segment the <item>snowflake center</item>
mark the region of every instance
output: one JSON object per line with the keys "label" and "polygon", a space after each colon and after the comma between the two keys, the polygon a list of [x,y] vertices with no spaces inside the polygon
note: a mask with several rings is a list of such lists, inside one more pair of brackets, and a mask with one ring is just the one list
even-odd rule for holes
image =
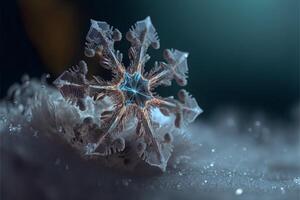
{"label": "snowflake center", "polygon": [[125,97],[125,102],[127,105],[130,104],[136,104],[142,107],[144,107],[146,101],[152,98],[152,96],[149,90],[149,81],[143,78],[141,74],[136,72],[137,73],[132,74],[125,72],[123,80],[119,87],[119,88],[123,93]]}

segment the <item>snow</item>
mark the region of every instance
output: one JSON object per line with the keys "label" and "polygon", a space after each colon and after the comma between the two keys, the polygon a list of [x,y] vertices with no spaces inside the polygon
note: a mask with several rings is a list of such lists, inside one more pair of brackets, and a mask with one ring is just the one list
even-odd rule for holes
{"label": "snow", "polygon": [[[53,134],[50,124],[40,123],[41,126],[39,130],[31,126],[34,120],[28,121],[25,116],[21,115],[19,109],[2,102],[0,106],[0,127],[1,199],[9,199],[131,199],[226,199],[262,199],[266,200],[281,199],[294,200],[299,199],[300,191],[300,148],[299,115],[289,122],[280,122],[266,118],[253,117],[254,119],[249,118],[249,113],[236,116],[227,114],[222,110],[216,117],[206,121],[196,121],[185,134],[174,134],[174,149],[165,173],[142,162],[132,170],[114,167],[104,166],[102,161],[98,159],[85,159],[76,151],[60,138],[65,130],[57,130],[58,134]],[[52,89],[45,87],[44,89],[52,93]],[[7,112],[9,106],[11,112]]]}

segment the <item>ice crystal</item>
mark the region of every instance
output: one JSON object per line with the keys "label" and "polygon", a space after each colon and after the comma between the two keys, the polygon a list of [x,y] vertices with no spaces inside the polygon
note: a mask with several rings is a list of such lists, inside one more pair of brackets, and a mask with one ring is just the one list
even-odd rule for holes
{"label": "ice crystal", "polygon": [[90,57],[97,57],[101,66],[111,71],[113,76],[111,81],[106,81],[95,75],[91,80],[87,79],[88,68],[84,61],[80,61],[78,65],[64,72],[54,83],[65,99],[75,105],[83,112],[87,109],[87,99],[92,98],[95,104],[100,102],[108,104],[101,112],[98,120],[92,117],[86,117],[82,122],[74,127],[74,137],[71,142],[82,146],[86,155],[105,156],[126,153],[130,155],[135,155],[149,164],[165,170],[167,163],[172,151],[172,133],[183,132],[188,123],[192,123],[202,111],[194,98],[183,89],[178,92],[178,101],[173,97],[163,98],[155,93],[154,89],[160,85],[170,86],[173,79],[181,86],[186,86],[188,69],[187,62],[188,53],[172,49],[166,49],[163,54],[166,62],[155,62],[155,67],[147,73],[144,69],[146,63],[151,57],[146,53],[149,46],[157,50],[160,45],[156,31],[149,17],[137,23],[126,33],[126,38],[131,44],[129,52],[130,65],[126,69],[122,61],[122,54],[114,48],[114,43],[121,40],[122,36],[119,30],[115,29],[105,22],[92,20],[89,32],[86,37],[85,56]]}

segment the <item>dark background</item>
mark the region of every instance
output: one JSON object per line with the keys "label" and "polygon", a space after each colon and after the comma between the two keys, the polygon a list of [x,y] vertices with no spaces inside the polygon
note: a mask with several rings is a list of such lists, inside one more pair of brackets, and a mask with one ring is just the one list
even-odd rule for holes
{"label": "dark background", "polygon": [[[65,69],[77,63],[83,56],[84,39],[90,25],[89,18],[106,21],[123,32],[123,37],[131,25],[147,16],[151,16],[152,21],[158,32],[161,42],[161,49],[157,51],[150,50],[153,59],[149,62],[150,67],[154,60],[162,60],[162,50],[168,47],[190,52],[188,61],[190,72],[189,84],[187,88],[197,99],[200,106],[206,111],[203,117],[207,116],[216,109],[223,106],[232,106],[241,108],[247,111],[262,111],[283,119],[287,117],[291,108],[299,103],[299,23],[300,0],[294,0],[184,0],[114,1],[84,0],[80,1],[62,0],[45,0],[41,1],[29,0],[19,1],[9,0],[1,1],[0,26],[0,53],[1,57],[0,74],[0,93],[3,98],[9,86],[20,79],[22,74],[26,73],[33,77],[40,77],[44,73],[51,73],[51,81]],[[122,50],[126,58],[128,45],[124,40],[116,47]],[[173,87],[172,93],[167,89],[162,89],[162,93],[166,95],[174,93],[179,88]],[[104,73],[100,68],[91,67],[91,72]]]}

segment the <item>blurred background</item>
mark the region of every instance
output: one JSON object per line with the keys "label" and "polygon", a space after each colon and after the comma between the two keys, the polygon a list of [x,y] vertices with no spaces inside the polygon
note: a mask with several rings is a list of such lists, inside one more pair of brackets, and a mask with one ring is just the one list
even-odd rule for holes
{"label": "blurred background", "polygon": [[[89,28],[91,18],[97,20],[106,21],[111,25],[119,29],[124,35],[131,25],[147,16],[151,16],[152,21],[158,32],[161,42],[161,50],[149,50],[152,58],[148,64],[149,69],[155,60],[162,60],[162,51],[166,48],[174,48],[191,53],[188,60],[190,72],[189,84],[187,88],[196,98],[199,104],[205,111],[202,118],[207,118],[216,109],[226,106],[241,108],[247,112],[263,111],[273,117],[281,119],[288,119],[290,109],[299,103],[299,45],[299,18],[300,4],[299,0],[228,0],[224,1],[210,0],[142,0],[123,1],[101,0],[9,0],[1,1],[0,12],[0,53],[1,57],[0,74],[0,96],[4,97],[9,86],[15,82],[19,81],[22,75],[26,73],[32,77],[40,77],[45,73],[51,74],[50,82],[64,70],[76,64],[79,60],[84,58],[83,53],[85,36]],[[126,57],[129,44],[124,40],[115,46],[125,54],[125,63],[129,63]],[[86,58],[90,66],[90,71],[105,76],[109,75]],[[179,88],[174,86],[171,90],[164,88],[160,89],[163,95],[174,94]]]}
{"label": "blurred background", "polygon": [[[8,88],[14,83],[20,81],[23,74],[40,79],[46,73],[50,74],[49,84],[66,69],[76,64],[82,59],[86,59],[91,74],[95,73],[109,79],[110,74],[102,68],[96,65],[95,61],[84,57],[83,53],[85,40],[90,24],[90,19],[105,21],[120,30],[124,35],[135,22],[150,16],[160,38],[161,50],[148,50],[152,58],[147,65],[148,70],[155,60],[162,61],[162,53],[164,48],[174,48],[188,52],[189,76],[187,89],[196,98],[200,106],[204,111],[188,132],[188,141],[178,138],[174,140],[175,149],[169,163],[167,172],[161,176],[147,176],[147,169],[138,168],[146,177],[136,176],[105,168],[97,159],[86,162],[67,145],[63,145],[54,137],[50,140],[43,131],[34,130],[26,119],[23,125],[12,111],[9,117],[0,101],[0,199],[100,199],[125,198],[132,199],[152,199],[153,194],[160,200],[170,191],[184,191],[184,196],[175,193],[171,199],[217,199],[243,199],[286,200],[299,199],[300,193],[300,65],[300,0],[112,0],[1,0],[0,8],[0,100],[5,97]],[[175,95],[179,88],[174,83],[173,87],[159,88],[161,96]],[[129,43],[124,39],[115,46],[124,53],[124,63],[128,64],[127,51]],[[38,123],[43,125],[39,130],[46,130],[43,123]]]}

